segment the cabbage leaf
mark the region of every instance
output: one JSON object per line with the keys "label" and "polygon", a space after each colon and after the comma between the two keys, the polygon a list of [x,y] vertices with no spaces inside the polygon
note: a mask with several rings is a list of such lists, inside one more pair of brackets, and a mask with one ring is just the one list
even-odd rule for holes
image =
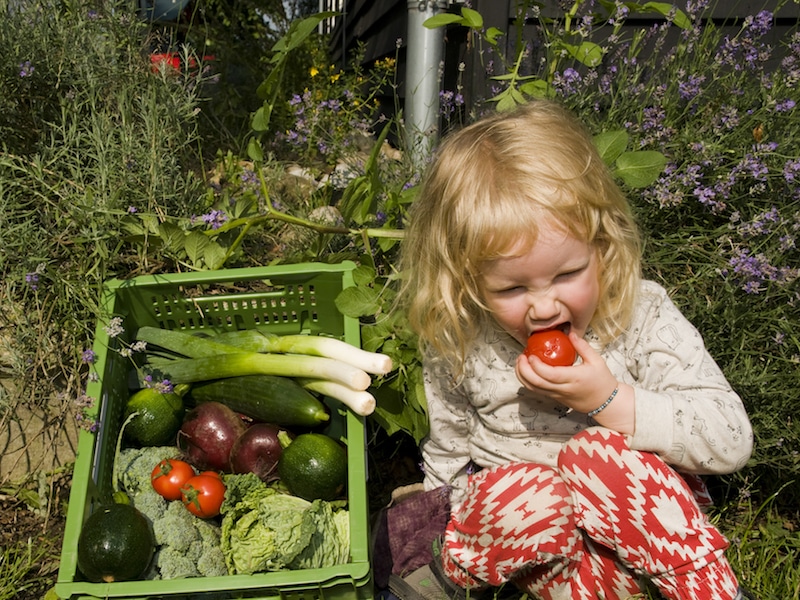
{"label": "cabbage leaf", "polygon": [[284,493],[264,483],[253,474],[226,476],[226,498],[222,508],[221,548],[230,574],[247,574],[288,569],[322,568],[349,561],[349,513],[334,503],[318,500],[312,502]]}

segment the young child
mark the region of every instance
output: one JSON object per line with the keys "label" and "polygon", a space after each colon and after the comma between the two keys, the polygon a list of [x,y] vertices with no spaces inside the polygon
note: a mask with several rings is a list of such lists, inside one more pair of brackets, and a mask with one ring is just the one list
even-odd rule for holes
{"label": "young child", "polygon": [[[646,579],[669,599],[724,600],[745,597],[724,554],[729,543],[701,512],[710,503],[699,475],[731,473],[744,466],[752,451],[752,429],[741,401],[707,351],[697,330],[684,318],[660,285],[640,278],[640,242],[630,209],[583,126],[568,112],[552,101],[534,101],[511,112],[492,115],[445,138],[414,205],[402,259],[406,308],[423,350],[430,433],[421,445],[425,490],[450,489],[451,513],[441,543],[441,555],[421,570],[436,576],[421,593],[420,576],[393,577],[390,588],[399,598],[473,596],[488,588],[511,582],[536,599],[626,598],[642,591]],[[530,333],[553,329],[566,331],[579,357],[573,366],[552,366],[521,354]]]}

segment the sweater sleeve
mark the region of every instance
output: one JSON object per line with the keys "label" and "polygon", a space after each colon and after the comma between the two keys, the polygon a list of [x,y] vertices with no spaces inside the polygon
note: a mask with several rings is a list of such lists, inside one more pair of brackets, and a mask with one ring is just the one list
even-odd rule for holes
{"label": "sweater sleeve", "polygon": [[753,436],[752,429],[741,399],[733,390],[719,367],[708,352],[698,331],[682,314],[660,286],[650,283],[643,294],[643,305],[633,331],[638,333],[635,349],[628,357],[630,371],[635,377],[635,430],[631,442],[632,448],[657,453],[674,467],[687,473],[704,474],[720,474],[733,472],[743,467],[752,452]]}
{"label": "sweater sleeve", "polygon": [[443,369],[434,367],[426,363],[423,367],[424,371],[424,382],[430,427],[428,435],[423,439],[420,445],[424,468],[424,488],[429,490],[442,486],[450,486],[452,499],[458,501],[460,494],[466,484],[466,478],[471,464],[469,442],[470,425],[474,418],[474,410],[466,396],[455,383],[450,373]]}

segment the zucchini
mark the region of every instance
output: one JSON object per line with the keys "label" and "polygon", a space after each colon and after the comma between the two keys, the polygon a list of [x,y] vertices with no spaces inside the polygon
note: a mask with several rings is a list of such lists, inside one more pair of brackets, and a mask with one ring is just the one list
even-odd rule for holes
{"label": "zucchini", "polygon": [[269,375],[245,375],[194,383],[187,399],[195,403],[214,401],[227,405],[231,409],[255,420],[288,427],[294,426],[315,427],[329,420],[329,415],[323,403],[293,380],[285,377]]}

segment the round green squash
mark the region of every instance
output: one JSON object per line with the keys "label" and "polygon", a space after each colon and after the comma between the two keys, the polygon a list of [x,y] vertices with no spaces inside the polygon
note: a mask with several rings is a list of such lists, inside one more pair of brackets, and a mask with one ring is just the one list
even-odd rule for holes
{"label": "round green squash", "polygon": [[152,559],[155,549],[155,540],[150,523],[142,513],[130,504],[111,504],[100,508],[90,515],[86,521],[79,537],[78,546],[78,569],[91,582],[113,582],[139,579],[146,571]]}

